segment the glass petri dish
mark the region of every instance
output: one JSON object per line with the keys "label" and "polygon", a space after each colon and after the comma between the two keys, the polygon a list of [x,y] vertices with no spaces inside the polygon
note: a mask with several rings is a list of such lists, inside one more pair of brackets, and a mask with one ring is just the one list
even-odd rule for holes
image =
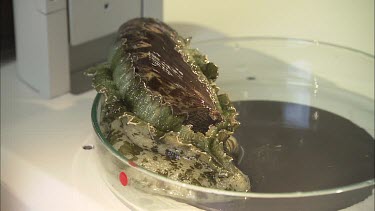
{"label": "glass petri dish", "polygon": [[228,93],[240,113],[239,117],[242,124],[236,134],[245,154],[238,166],[249,175],[252,185],[252,192],[236,192],[212,189],[186,184],[172,180],[149,171],[128,160],[114,149],[109,143],[100,128],[101,114],[101,106],[104,100],[102,95],[98,94],[93,103],[91,116],[96,138],[96,149],[99,169],[103,179],[114,194],[131,209],[162,210],[170,209],[189,210],[197,209],[214,210],[243,210],[247,209],[266,210],[326,210],[341,209],[362,201],[373,193],[374,183],[374,56],[357,50],[318,41],[284,38],[262,37],[246,37],[244,38],[228,38],[192,43],[192,47],[200,49],[213,62],[219,66],[219,76],[217,83],[222,92]]}

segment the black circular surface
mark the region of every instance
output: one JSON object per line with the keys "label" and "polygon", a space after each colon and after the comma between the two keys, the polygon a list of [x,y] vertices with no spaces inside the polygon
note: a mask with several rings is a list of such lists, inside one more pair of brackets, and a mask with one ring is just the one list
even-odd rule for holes
{"label": "black circular surface", "polygon": [[374,138],[363,129],[344,118],[332,113],[312,107],[291,103],[268,101],[243,101],[235,102],[235,106],[240,114],[238,118],[241,124],[235,136],[246,153],[238,167],[250,177],[253,192],[284,192],[309,191],[340,187],[368,180],[374,178]]}

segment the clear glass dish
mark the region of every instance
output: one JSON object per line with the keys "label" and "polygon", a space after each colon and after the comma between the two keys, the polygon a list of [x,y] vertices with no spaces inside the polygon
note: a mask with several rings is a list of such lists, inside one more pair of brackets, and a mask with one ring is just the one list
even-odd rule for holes
{"label": "clear glass dish", "polygon": [[[366,142],[368,150],[361,148],[358,152],[350,150],[347,143],[336,142],[330,151],[325,152],[325,148],[309,150],[310,145],[303,143],[303,136],[295,145],[271,144],[278,140],[282,140],[281,133],[274,133],[274,140],[266,142],[259,148],[262,159],[271,159],[273,163],[262,163],[258,160],[250,165],[270,165],[275,167],[283,165],[274,176],[280,176],[279,185],[267,186],[267,181],[262,183],[258,178],[272,178],[269,175],[254,177],[254,184],[263,188],[255,188],[254,192],[237,192],[218,190],[180,183],[146,170],[125,158],[110,145],[100,128],[102,97],[99,93],[94,101],[91,116],[97,139],[95,148],[102,177],[114,194],[131,209],[160,210],[172,209],[185,210],[203,209],[214,210],[268,210],[272,209],[283,210],[335,210],[344,208],[359,202],[371,195],[374,188],[374,170],[373,166],[374,152],[374,56],[357,50],[318,41],[280,38],[250,37],[248,38],[230,38],[194,43],[192,45],[208,55],[208,59],[219,66],[219,78],[217,82],[222,92],[226,92],[239,108],[240,117],[251,120],[258,110],[249,110],[245,102],[267,103],[269,109],[277,108],[271,102],[281,102],[280,121],[281,127],[315,131],[319,125],[324,125],[324,114],[329,120],[340,119],[358,127],[358,132],[369,135],[370,142]],[[319,158],[331,160],[358,155],[372,166],[350,163],[326,165],[328,169],[336,165],[344,165],[333,170],[317,169],[319,178],[315,180],[304,171],[303,162],[310,169],[310,161]],[[347,130],[341,123],[327,122],[324,133],[331,137],[329,133],[339,134]],[[281,151],[290,158],[284,160],[302,160],[302,165],[282,163],[282,157],[273,156]],[[250,137],[251,131],[242,131],[242,137]],[[294,150],[296,145],[305,147],[305,151]],[[252,149],[244,147],[245,156]],[[268,184],[277,184],[274,177]],[[363,166],[359,171],[353,166]],[[320,147],[326,142],[318,142]],[[367,172],[363,177],[361,171]],[[265,106],[260,103],[259,109]],[[243,163],[250,158],[245,157]],[[273,174],[268,169],[267,174]],[[355,135],[352,140],[357,141]],[[341,157],[336,156],[341,153]]]}

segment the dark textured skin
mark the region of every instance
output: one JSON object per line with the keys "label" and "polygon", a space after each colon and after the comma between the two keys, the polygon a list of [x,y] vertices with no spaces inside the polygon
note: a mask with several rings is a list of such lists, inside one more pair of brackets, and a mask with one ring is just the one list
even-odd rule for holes
{"label": "dark textured skin", "polygon": [[136,72],[154,96],[160,95],[163,103],[171,106],[174,115],[183,116],[186,118],[183,124],[189,124],[193,125],[193,130],[202,132],[207,131],[209,126],[218,122],[222,119],[221,115],[215,105],[212,90],[208,89],[208,84],[199,80],[197,75],[191,64],[187,63],[178,49],[179,44],[183,45],[182,41],[174,30],[165,24],[154,19],[146,19],[134,19],[125,23],[120,27],[118,40],[123,46],[125,52],[130,54]]}

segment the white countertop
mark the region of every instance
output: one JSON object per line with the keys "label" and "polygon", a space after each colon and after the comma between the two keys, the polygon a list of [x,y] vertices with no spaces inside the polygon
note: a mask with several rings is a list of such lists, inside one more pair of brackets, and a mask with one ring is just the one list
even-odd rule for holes
{"label": "white countertop", "polygon": [[30,210],[88,210],[97,211],[120,210],[128,210],[107,188],[96,173],[96,169],[91,158],[93,151],[82,150],[82,146],[93,141],[90,114],[91,105],[96,92],[92,91],[77,95],[67,94],[51,100],[42,99],[37,93],[22,82],[17,78],[15,62],[1,65],[1,210],[7,211]]}
{"label": "white countertop", "polygon": [[[109,190],[101,180],[97,174],[95,165],[92,161],[93,151],[81,149],[84,144],[93,143],[93,136],[90,118],[90,110],[96,91],[91,91],[78,95],[67,94],[51,100],[42,99],[37,93],[18,79],[16,75],[16,67],[14,62],[1,65],[1,210],[7,211],[28,210],[89,210],[93,211],[110,210],[128,210]],[[374,194],[363,202],[344,210],[353,211],[374,210]]]}

